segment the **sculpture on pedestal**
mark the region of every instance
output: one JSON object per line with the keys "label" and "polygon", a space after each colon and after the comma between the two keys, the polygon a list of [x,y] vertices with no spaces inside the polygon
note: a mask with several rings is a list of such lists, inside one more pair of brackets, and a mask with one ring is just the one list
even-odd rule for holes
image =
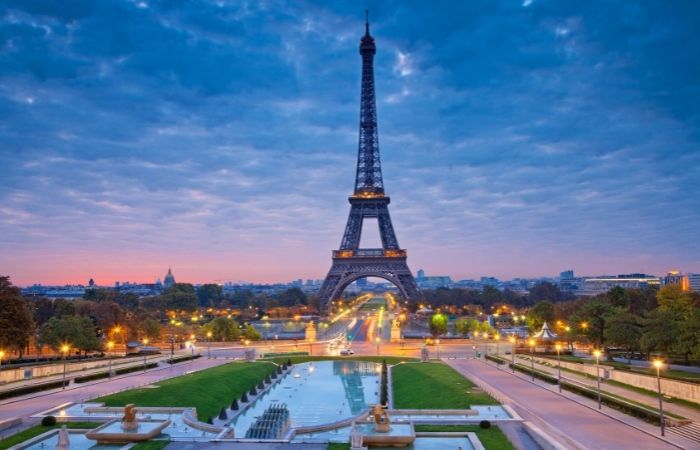
{"label": "sculpture on pedestal", "polygon": [[134,404],[127,404],[124,409],[124,415],[122,419],[122,429],[128,431],[138,430],[138,423],[136,419],[136,408]]}
{"label": "sculpture on pedestal", "polygon": [[58,450],[69,450],[70,446],[69,434],[67,430],[66,425],[63,425],[58,433],[58,437],[57,442],[55,449]]}
{"label": "sculpture on pedestal", "polygon": [[374,415],[375,427],[375,431],[380,432],[390,432],[390,419],[387,411],[378,404],[373,407],[372,412],[373,417]]}

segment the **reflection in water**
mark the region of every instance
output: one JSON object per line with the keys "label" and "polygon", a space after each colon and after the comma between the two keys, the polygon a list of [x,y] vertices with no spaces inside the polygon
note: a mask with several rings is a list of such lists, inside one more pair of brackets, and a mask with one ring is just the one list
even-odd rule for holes
{"label": "reflection in water", "polygon": [[362,378],[371,375],[373,383],[376,379],[377,371],[377,364],[372,362],[360,361],[349,361],[337,360],[333,362],[333,373],[340,377],[352,416],[358,414],[367,407],[363,386]]}

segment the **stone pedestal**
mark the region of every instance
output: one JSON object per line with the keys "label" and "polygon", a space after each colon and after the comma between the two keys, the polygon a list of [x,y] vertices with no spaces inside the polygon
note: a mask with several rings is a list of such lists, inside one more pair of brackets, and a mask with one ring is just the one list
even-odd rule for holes
{"label": "stone pedestal", "polygon": [[396,343],[401,341],[401,329],[398,320],[394,320],[393,322],[392,320],[391,333],[390,340],[392,343]]}
{"label": "stone pedestal", "polygon": [[429,359],[429,351],[427,347],[423,347],[421,350],[421,361],[423,362],[427,362]]}
{"label": "stone pedestal", "polygon": [[246,349],[244,353],[245,353],[245,361],[248,362],[255,362],[256,358],[256,353],[255,349]]}
{"label": "stone pedestal", "polygon": [[313,322],[311,320],[307,325],[305,331],[305,341],[308,342],[315,342],[317,339],[317,331],[315,326]]}

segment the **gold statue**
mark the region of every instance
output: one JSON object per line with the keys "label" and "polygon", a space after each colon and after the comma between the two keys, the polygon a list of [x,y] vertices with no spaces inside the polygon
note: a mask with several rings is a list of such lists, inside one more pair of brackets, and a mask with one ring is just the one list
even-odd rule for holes
{"label": "gold statue", "polygon": [[373,407],[372,412],[373,417],[374,415],[375,426],[375,430],[379,432],[388,432],[390,429],[390,419],[387,410],[383,409],[381,405],[378,404]]}
{"label": "gold statue", "polygon": [[122,419],[122,428],[125,430],[134,430],[138,428],[138,424],[136,418],[136,408],[135,404],[127,404],[124,409],[124,415]]}

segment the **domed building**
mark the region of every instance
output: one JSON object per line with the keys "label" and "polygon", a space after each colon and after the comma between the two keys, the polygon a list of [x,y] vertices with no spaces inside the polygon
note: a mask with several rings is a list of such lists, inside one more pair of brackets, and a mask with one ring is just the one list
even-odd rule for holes
{"label": "domed building", "polygon": [[163,282],[163,286],[166,290],[167,289],[175,285],[176,281],[169,267],[168,272],[164,278]]}

